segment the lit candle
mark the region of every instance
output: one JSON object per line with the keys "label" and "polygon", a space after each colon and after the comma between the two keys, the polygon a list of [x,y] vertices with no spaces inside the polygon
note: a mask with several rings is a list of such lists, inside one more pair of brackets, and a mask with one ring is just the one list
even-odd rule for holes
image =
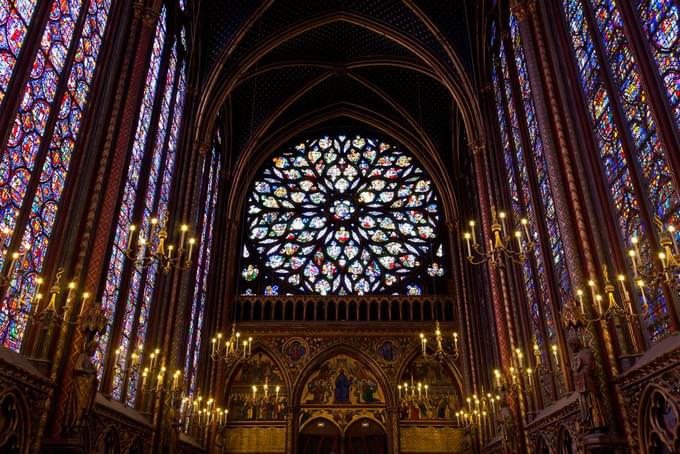
{"label": "lit candle", "polygon": [[151,353],[150,358],[150,370],[152,370],[154,369],[155,361],[156,354],[155,353]]}
{"label": "lit candle", "polygon": [[515,231],[515,235],[518,245],[518,247],[519,253],[523,253],[523,249],[521,237],[521,232],[519,231]]}
{"label": "lit candle", "polygon": [[640,257],[639,249],[638,244],[639,241],[637,237],[635,236],[634,235],[631,239],[631,243],[632,243],[634,248],[635,254],[636,257]]}
{"label": "lit candle", "polygon": [[269,398],[268,397],[268,385],[266,382],[263,386],[264,396],[265,399]]}
{"label": "lit candle", "polygon": [[540,367],[541,365],[541,356],[539,346],[537,343],[534,343],[533,347],[534,351],[535,361],[537,367]]}
{"label": "lit candle", "polygon": [[457,425],[460,426],[460,412],[456,412]]}
{"label": "lit candle", "polygon": [[138,252],[136,260],[138,261],[142,261],[144,257],[144,252],[146,241],[144,237],[140,234],[138,242],[139,247],[138,248]]}
{"label": "lit candle", "polygon": [[211,340],[211,353],[214,357],[216,349],[216,345],[217,339],[213,337]]}
{"label": "lit candle", "polygon": [[466,241],[467,251],[467,255],[468,257],[472,256],[471,252],[470,239],[470,233],[466,232],[465,231],[464,237]]}
{"label": "lit candle", "polygon": [[220,347],[220,346],[222,335],[223,334],[219,333],[217,335],[217,347],[216,345],[217,352],[219,355]]}
{"label": "lit candle", "polygon": [[240,332],[237,332],[236,334],[235,349],[235,353],[239,354],[238,353],[239,349],[239,344]]}
{"label": "lit candle", "polygon": [[500,373],[501,372],[497,369],[494,370],[494,375],[496,380],[496,384],[499,389],[501,386]]}
{"label": "lit candle", "polygon": [[252,342],[252,337],[249,337],[248,340],[248,352],[249,356],[251,354]]}
{"label": "lit candle", "polygon": [[533,385],[532,379],[533,381],[532,374],[533,372],[531,368],[528,368],[526,372],[527,372],[528,380],[529,387],[532,387]]}
{"label": "lit candle", "polygon": [[471,233],[472,239],[473,244],[477,244],[476,240],[475,227],[475,222],[476,221],[472,220],[468,222],[471,229]]}
{"label": "lit candle", "polygon": [[425,398],[428,399],[428,390],[429,386],[426,384],[424,385],[425,393]]}
{"label": "lit candle", "polygon": [[243,358],[246,358],[247,353],[247,349],[248,341],[243,340]]}
{"label": "lit candle", "polygon": [[172,259],[173,249],[174,251],[174,247],[173,245],[169,245],[168,248],[168,257],[167,255],[168,260],[170,260]]}
{"label": "lit candle", "polygon": [[254,384],[252,387],[253,395],[253,400],[257,399],[256,398],[257,388]]}
{"label": "lit candle", "polygon": [[519,368],[520,370],[523,366],[522,359],[523,359],[523,355],[520,349],[518,347],[516,350],[516,353],[518,361]]}
{"label": "lit candle", "polygon": [[119,364],[119,358],[121,353],[122,347],[118,347],[115,351],[115,360],[114,364],[117,365]]}
{"label": "lit candle", "polygon": [[276,396],[275,396],[277,401],[278,401],[280,389],[280,386],[276,386],[275,390]]}
{"label": "lit candle", "polygon": [[176,370],[175,374],[174,372],[173,383],[173,389],[177,389],[178,387],[178,380],[181,373],[180,370]]}
{"label": "lit candle", "polygon": [[402,394],[401,395],[402,386],[400,385],[398,385],[398,399],[401,400]]}
{"label": "lit candle", "polygon": [[146,368],[143,370],[142,377],[142,386],[144,387],[146,384],[146,382],[148,374],[148,368]]}
{"label": "lit candle", "polygon": [[458,349],[458,333],[454,331],[453,333],[454,345],[454,350],[457,351]]}
{"label": "lit candle", "polygon": [[583,291],[580,289],[578,289],[577,292],[581,314],[583,315],[585,314],[585,310],[583,302]]}
{"label": "lit candle", "polygon": [[136,228],[137,227],[133,224],[132,223],[129,227],[129,233],[127,245],[127,250],[131,250],[133,239]]}
{"label": "lit candle", "polygon": [[499,216],[501,220],[502,232],[505,237],[506,235],[507,230],[506,225],[506,214],[505,212],[501,212],[500,211]]}
{"label": "lit candle", "polygon": [[674,226],[670,225],[668,228],[668,233],[669,231],[672,240],[674,251],[675,256],[676,256],[680,255],[678,251],[678,247],[675,235],[676,230]]}
{"label": "lit candle", "polygon": [[423,333],[420,333],[421,344],[421,348],[423,356],[427,355],[426,354],[426,341]]}
{"label": "lit candle", "polygon": [[559,358],[557,345],[552,345],[552,347],[551,347],[554,357],[556,366],[559,366]]}
{"label": "lit candle", "polygon": [[634,275],[637,277],[639,274],[637,266],[637,262],[635,254],[635,251],[631,249],[631,250],[628,251],[628,254],[631,259],[631,260],[633,267]]}
{"label": "lit candle", "polygon": [[85,307],[86,305],[87,299],[88,299],[90,295],[89,292],[84,292],[82,295],[82,307]]}
{"label": "lit candle", "polygon": [[11,254],[11,260],[9,264],[7,275],[8,277],[12,274],[16,261],[19,259],[20,255],[18,252],[15,252]]}
{"label": "lit candle", "polygon": [[184,224],[183,224],[180,229],[180,243],[179,248],[181,252],[184,249],[186,232],[188,231],[188,225]]}
{"label": "lit candle", "polygon": [[658,256],[662,264],[662,267],[664,271],[665,271],[668,266],[668,263],[666,254],[664,252],[660,252],[659,251]]}
{"label": "lit candle", "polygon": [[526,218],[522,218],[521,221],[521,225],[522,225],[525,232],[526,238],[527,236],[527,241],[530,241],[530,236],[528,228],[528,221]]}
{"label": "lit candle", "polygon": [[194,239],[196,238],[190,238],[189,243],[189,250],[188,252],[186,261],[189,262],[191,259],[193,248],[196,240]]}
{"label": "lit candle", "polygon": [[423,384],[419,382],[417,387],[418,391],[418,396],[419,400],[421,397],[422,385]]}
{"label": "lit candle", "polygon": [[625,280],[625,275],[621,274],[617,276],[617,280],[618,280],[622,296],[624,300],[624,301],[628,301],[629,298],[628,293],[626,289],[624,284]]}
{"label": "lit candle", "polygon": [[602,301],[603,299],[601,295],[596,295],[595,298],[599,315],[603,315],[604,314],[603,310]]}
{"label": "lit candle", "polygon": [[589,280],[588,283],[589,288],[590,286],[591,292],[591,296],[593,301],[595,301],[596,292],[595,291],[595,283],[593,280]]}
{"label": "lit candle", "polygon": [[644,281],[640,280],[638,280],[637,283],[640,289],[641,295],[643,300],[643,304],[646,306],[647,306],[647,302],[646,297],[644,286]]}

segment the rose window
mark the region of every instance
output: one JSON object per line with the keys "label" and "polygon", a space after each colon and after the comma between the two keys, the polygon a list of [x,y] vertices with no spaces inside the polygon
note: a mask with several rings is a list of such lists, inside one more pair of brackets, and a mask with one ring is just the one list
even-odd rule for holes
{"label": "rose window", "polygon": [[267,276],[266,287],[262,285],[264,294],[277,294],[284,289],[289,293],[346,294],[395,293],[421,294],[420,285],[415,282],[422,270],[432,278],[443,275],[443,266],[433,258],[442,256],[441,245],[435,253],[433,243],[438,235],[439,207],[432,183],[410,155],[385,143],[360,137],[340,137],[310,140],[275,156],[253,185],[248,201],[242,273],[246,294],[253,294],[254,281]]}

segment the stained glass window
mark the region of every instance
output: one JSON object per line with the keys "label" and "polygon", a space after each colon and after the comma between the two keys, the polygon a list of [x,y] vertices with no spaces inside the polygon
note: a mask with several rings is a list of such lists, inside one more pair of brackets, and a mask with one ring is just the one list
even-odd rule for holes
{"label": "stained glass window", "polygon": [[648,44],[667,95],[674,116],[676,127],[680,128],[680,7],[676,0],[635,0],[643,28],[648,40]]}
{"label": "stained glass window", "polygon": [[[133,221],[134,212],[146,142],[151,123],[151,119],[159,76],[163,48],[166,36],[166,11],[165,6],[161,12],[155,34],[145,87],[140,108],[139,118],[128,167],[128,172],[118,218],[102,301],[102,308],[109,322],[105,332],[101,335],[97,353],[94,358],[103,358],[108,345],[113,317],[119,297],[119,291],[124,269],[125,259],[125,252],[128,241],[129,228]],[[132,329],[132,321],[133,310],[127,307],[125,321],[129,325],[122,328],[129,333]],[[127,352],[129,348],[130,339],[121,335],[120,346]],[[117,398],[121,396],[120,377],[114,385]],[[97,363],[100,378],[103,370],[102,364]],[[114,369],[119,369],[125,365],[115,364]],[[125,355],[119,355],[120,359]]]}
{"label": "stained glass window", "polygon": [[185,360],[184,375],[187,379],[189,394],[193,395],[196,387],[196,377],[202,338],[203,324],[207,295],[213,233],[213,226],[215,219],[215,210],[217,201],[219,178],[221,163],[214,147],[209,165],[207,184],[207,191],[201,221],[201,228],[200,245],[197,263],[197,268],[193,298],[187,337],[188,353]]}
{"label": "stained glass window", "polygon": [[[549,179],[547,164],[543,143],[540,133],[528,72],[517,19],[513,14],[509,20],[511,37],[513,45],[519,90],[522,103],[533,160],[533,168],[536,176],[536,182],[542,207],[542,217],[546,224],[549,250],[553,269],[557,279],[560,306],[564,304],[573,298],[569,274],[567,270],[565,253],[559,229],[553,193]],[[526,161],[519,168],[523,168],[532,164]]]}
{"label": "stained glass window", "polygon": [[[678,224],[678,195],[672,186],[670,170],[661,144],[657,136],[657,129],[646,100],[647,96],[641,84],[639,70],[631,52],[623,30],[624,24],[616,2],[609,0],[597,0],[592,2],[595,13],[594,21],[598,28],[605,60],[611,71],[606,71],[596,51],[598,37],[591,29],[581,0],[563,2],[564,10],[580,77],[601,158],[623,239],[627,242],[633,237],[640,237],[652,228],[643,224],[640,210],[647,209],[634,190],[631,157],[640,167],[642,180],[640,186],[651,204],[649,210],[667,222]],[[657,339],[665,330],[667,324],[666,303],[660,289],[652,288],[651,311],[647,320],[652,341]],[[652,268],[650,244],[643,241],[641,248],[644,269],[648,272]],[[627,126],[627,131],[620,131],[615,121],[615,115],[620,115]],[[624,150],[623,137],[628,133],[632,142],[630,150]],[[619,92],[610,93],[605,82],[610,73],[612,86]],[[620,101],[620,110],[612,101],[612,95]]]}
{"label": "stained glass window", "polygon": [[37,0],[26,0],[20,1],[10,0],[6,0],[0,3],[0,106],[1,106],[7,91],[13,72],[15,66],[24,42]]}
{"label": "stained glass window", "polygon": [[[501,40],[497,60],[501,72],[499,74],[494,66],[492,75],[495,90],[497,111],[499,122],[506,174],[508,179],[513,213],[518,220],[526,216],[530,225],[537,226],[539,221],[531,197],[531,186],[525,156],[525,150],[521,135],[518,114],[513,94],[505,43]],[[522,273],[526,295],[529,305],[534,334],[536,334],[539,344],[550,343],[554,340],[556,326],[551,308],[547,302],[549,298],[549,287],[543,250],[538,233],[535,227],[532,231],[534,245],[532,262],[526,261],[522,267]],[[541,319],[543,318],[549,339],[542,339]],[[548,351],[544,346],[542,352]]]}
{"label": "stained glass window", "polygon": [[[78,1],[53,2],[46,30],[41,41],[29,79],[24,87],[22,99],[6,148],[2,152],[1,172],[9,177],[0,184],[0,224],[10,233],[3,235],[0,247],[4,251],[14,233],[20,233],[23,256],[12,271],[13,280],[2,303],[0,315],[0,343],[15,350],[20,348],[31,300],[36,290],[36,279],[42,268],[73,153],[79,134],[111,6],[111,0],[90,0],[85,10]],[[26,224],[21,231],[14,232],[18,212],[27,194],[30,177],[40,153],[44,153],[44,160]],[[65,70],[70,67],[64,90],[56,106],[57,89]],[[34,6],[32,2],[22,2],[16,6],[24,18]],[[81,29],[76,31],[74,26],[80,13],[86,15]],[[68,49],[75,41],[76,47],[72,61],[66,62]],[[46,129],[51,115],[57,117],[50,134]],[[16,12],[12,4],[8,4],[9,9]],[[0,256],[0,268],[5,257]],[[79,34],[78,41],[72,40]],[[9,22],[18,20],[6,18]],[[17,37],[23,39],[21,32]]]}
{"label": "stained glass window", "polygon": [[242,293],[295,294],[323,294],[421,293],[424,279],[417,280],[418,275],[428,276],[426,268],[432,268],[435,279],[440,272],[431,265],[440,221],[439,205],[431,180],[408,153],[387,143],[370,138],[339,136],[308,140],[275,155],[254,184],[249,197],[245,231],[247,236],[243,252]]}

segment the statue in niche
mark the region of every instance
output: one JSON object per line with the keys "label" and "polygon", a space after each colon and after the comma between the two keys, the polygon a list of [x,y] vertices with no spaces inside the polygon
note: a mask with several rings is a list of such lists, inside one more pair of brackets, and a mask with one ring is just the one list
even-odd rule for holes
{"label": "statue in niche", "polygon": [[567,341],[572,351],[571,368],[574,375],[574,382],[576,390],[578,394],[579,410],[580,414],[579,419],[582,431],[598,431],[606,427],[602,402],[599,396],[599,391],[598,382],[595,373],[595,361],[594,356],[590,348],[582,346],[579,336],[576,332],[572,332],[569,336]]}
{"label": "statue in niche", "polygon": [[518,445],[516,435],[516,430],[514,416],[509,406],[505,397],[500,401],[499,418],[503,442],[504,452],[509,453],[514,453],[518,452]]}
{"label": "statue in niche", "polygon": [[72,431],[80,430],[83,426],[85,419],[93,407],[98,385],[98,381],[96,377],[96,369],[92,361],[92,357],[96,351],[97,341],[93,335],[86,343],[84,351],[80,353],[76,362],[74,370],[74,383],[67,403],[66,426]]}

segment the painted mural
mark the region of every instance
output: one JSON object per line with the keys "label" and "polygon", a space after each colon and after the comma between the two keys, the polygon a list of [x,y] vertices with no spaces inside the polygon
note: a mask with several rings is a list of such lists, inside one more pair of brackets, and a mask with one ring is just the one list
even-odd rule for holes
{"label": "painted mural", "polygon": [[364,364],[347,355],[338,355],[325,362],[312,375],[304,386],[301,404],[306,405],[381,405],[385,403],[384,393],[375,377]]}
{"label": "painted mural", "polygon": [[243,365],[232,382],[229,397],[229,421],[281,421],[285,419],[284,410],[288,404],[288,393],[280,369],[268,355],[262,352],[257,352]]}
{"label": "painted mural", "polygon": [[401,420],[455,420],[455,414],[460,408],[460,391],[458,386],[449,371],[433,358],[424,359],[422,356],[418,356],[407,366],[401,378],[398,390],[399,404],[399,415]]}

